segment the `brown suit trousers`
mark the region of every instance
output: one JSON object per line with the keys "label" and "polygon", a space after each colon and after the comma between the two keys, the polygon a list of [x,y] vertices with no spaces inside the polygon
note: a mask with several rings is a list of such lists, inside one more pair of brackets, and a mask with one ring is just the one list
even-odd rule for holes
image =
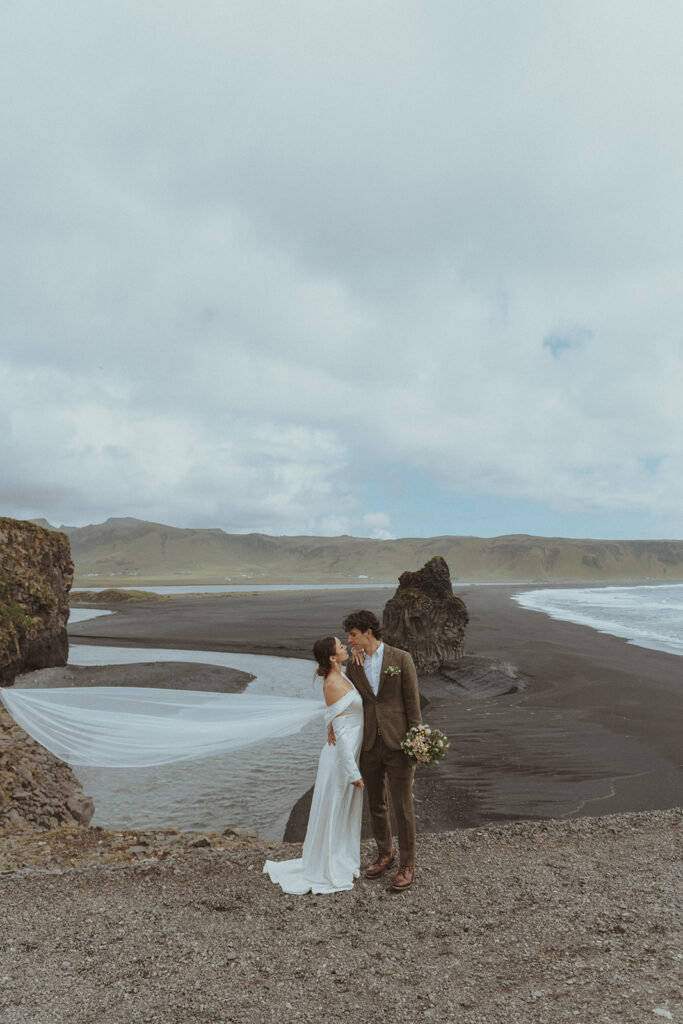
{"label": "brown suit trousers", "polygon": [[364,736],[360,759],[360,770],[366,787],[374,835],[380,856],[392,853],[393,843],[389,805],[389,790],[396,818],[401,865],[413,865],[415,856],[415,820],[412,789],[414,770],[400,744],[409,728],[421,723],[420,704],[416,671],[410,653],[385,645],[378,692],[374,694],[362,667],[349,662],[345,671],[361,695],[364,706]]}

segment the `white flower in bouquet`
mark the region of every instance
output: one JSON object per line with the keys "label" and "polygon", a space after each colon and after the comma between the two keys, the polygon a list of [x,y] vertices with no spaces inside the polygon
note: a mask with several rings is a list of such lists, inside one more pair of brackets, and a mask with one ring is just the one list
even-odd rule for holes
{"label": "white flower in bouquet", "polygon": [[410,729],[401,743],[402,747],[412,765],[423,764],[430,767],[444,757],[450,745],[448,739],[444,733],[437,729],[433,729],[423,724]]}

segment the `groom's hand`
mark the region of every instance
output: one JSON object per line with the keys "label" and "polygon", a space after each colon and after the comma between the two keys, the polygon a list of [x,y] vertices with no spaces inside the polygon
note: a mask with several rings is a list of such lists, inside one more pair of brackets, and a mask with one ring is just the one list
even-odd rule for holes
{"label": "groom's hand", "polygon": [[328,745],[336,745],[336,739],[333,726],[331,723],[328,728]]}

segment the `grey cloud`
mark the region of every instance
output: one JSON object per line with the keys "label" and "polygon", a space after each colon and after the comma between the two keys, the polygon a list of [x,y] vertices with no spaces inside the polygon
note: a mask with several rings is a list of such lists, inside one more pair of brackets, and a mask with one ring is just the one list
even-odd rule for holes
{"label": "grey cloud", "polygon": [[[424,471],[462,492],[646,509],[681,502],[679,349],[683,136],[676,106],[682,72],[675,46],[683,21],[680,6],[663,2],[656,19],[635,3],[618,20],[589,4],[418,5],[298,4],[296,13],[273,5],[207,2],[191,12],[180,3],[102,3],[88,10],[27,2],[7,12],[14,43],[0,74],[6,96],[0,186],[9,214],[0,257],[2,408],[15,449],[0,465],[7,506],[72,521],[118,513],[293,532],[334,529],[392,532],[391,508],[364,508],[355,496],[352,472],[369,444],[376,459]],[[571,375],[557,372],[577,346]],[[663,454],[654,471],[645,461],[652,450]]]}

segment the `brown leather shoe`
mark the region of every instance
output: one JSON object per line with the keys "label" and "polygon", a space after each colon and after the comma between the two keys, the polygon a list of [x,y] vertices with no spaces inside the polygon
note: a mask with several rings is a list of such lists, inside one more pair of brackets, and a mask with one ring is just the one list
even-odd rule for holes
{"label": "brown leather shoe", "polygon": [[372,879],[377,878],[384,874],[387,870],[395,865],[395,858],[393,854],[387,854],[378,858],[376,862],[369,866],[366,871],[366,877]]}
{"label": "brown leather shoe", "polygon": [[391,892],[402,892],[409,888],[413,883],[415,870],[413,865],[401,866],[390,888]]}

